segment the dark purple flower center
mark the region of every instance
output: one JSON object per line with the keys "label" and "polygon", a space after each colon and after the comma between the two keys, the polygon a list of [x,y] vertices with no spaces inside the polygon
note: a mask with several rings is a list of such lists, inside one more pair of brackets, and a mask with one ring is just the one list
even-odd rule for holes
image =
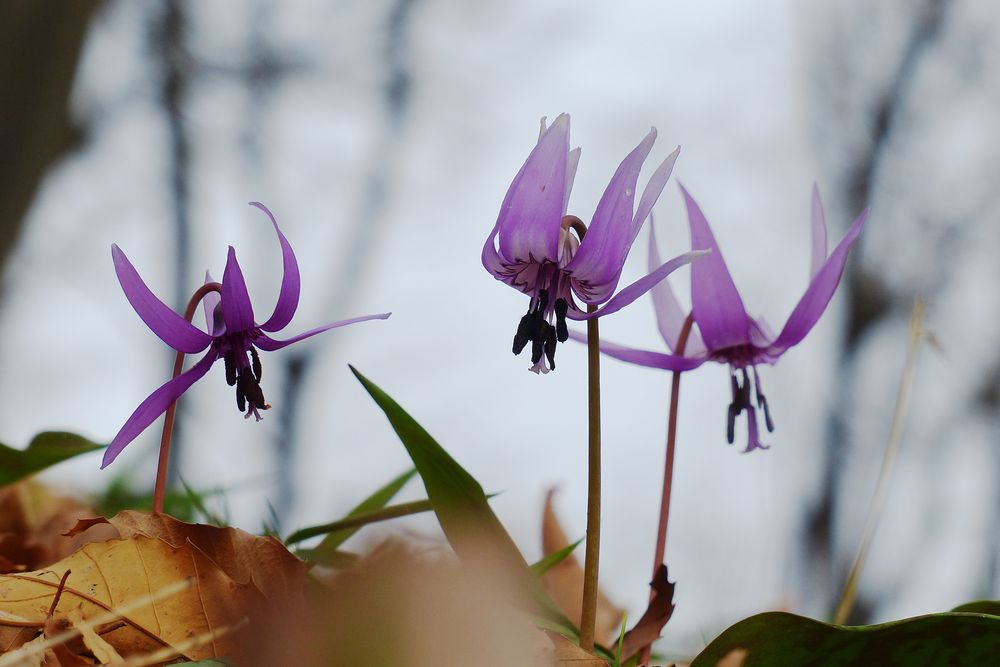
{"label": "dark purple flower center", "polygon": [[555,364],[554,359],[557,343],[565,342],[569,337],[566,319],[568,304],[567,299],[560,297],[556,298],[554,304],[550,303],[549,290],[540,289],[537,296],[530,300],[528,312],[521,318],[514,337],[512,350],[515,355],[519,355],[529,342],[532,342],[531,357],[534,367],[542,370],[540,364],[544,355],[548,363],[548,370],[554,370]]}
{"label": "dark purple flower center", "polygon": [[[258,422],[262,418],[258,411],[271,409],[271,405],[266,403],[260,384],[262,373],[262,366],[258,353],[244,333],[236,336],[224,336],[220,339],[225,350],[223,354],[227,384],[236,388],[236,399],[239,410],[248,418],[253,415]],[[249,353],[249,361],[246,354]]]}
{"label": "dark purple flower center", "polygon": [[[758,441],[758,434],[756,410],[762,410],[764,415],[766,427],[769,433],[774,431],[774,424],[769,409],[768,403],[760,385],[760,379],[755,367],[751,365],[752,373],[752,379],[745,366],[737,369],[730,365],[732,401],[728,407],[727,418],[727,439],[729,444],[733,444],[735,439],[735,420],[745,410],[747,411],[748,431],[748,446],[746,452],[756,448],[768,448]],[[756,409],[753,404],[752,397],[756,402]]]}

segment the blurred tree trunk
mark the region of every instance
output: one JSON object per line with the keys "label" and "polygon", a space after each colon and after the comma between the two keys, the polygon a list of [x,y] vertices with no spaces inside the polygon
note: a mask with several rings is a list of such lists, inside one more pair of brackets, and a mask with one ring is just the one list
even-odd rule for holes
{"label": "blurred tree trunk", "polygon": [[56,0],[8,0],[0,4],[0,106],[3,110],[3,121],[0,125],[0,267],[16,241],[22,220],[46,171],[53,162],[77,143],[80,134],[70,118],[69,99],[87,29],[100,0],[75,0],[71,2]]}

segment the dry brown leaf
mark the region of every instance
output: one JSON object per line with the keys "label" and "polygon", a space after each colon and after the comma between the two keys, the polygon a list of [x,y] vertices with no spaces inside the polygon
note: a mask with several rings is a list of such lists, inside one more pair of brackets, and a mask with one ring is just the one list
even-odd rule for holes
{"label": "dry brown leaf", "polygon": [[95,657],[100,665],[110,665],[114,667],[123,664],[123,659],[114,647],[96,632],[96,629],[86,622],[80,609],[70,609],[67,614],[70,623],[80,631],[83,643],[86,647]]}
{"label": "dry brown leaf", "polygon": [[[581,618],[582,598],[584,575],[583,569],[574,555],[570,555],[560,563],[551,568],[542,578],[545,589],[563,612],[579,626]],[[599,590],[595,635],[600,642],[607,643],[618,637],[624,615],[624,611],[609,600],[603,592]],[[569,542],[553,508],[554,489],[547,492],[542,523],[542,535],[543,551],[545,555],[554,553],[567,546]]]}
{"label": "dry brown leaf", "polygon": [[284,545],[275,538],[255,536],[237,528],[223,528],[207,525],[186,523],[164,514],[148,514],[131,510],[121,512],[110,519],[101,518],[79,521],[68,535],[90,535],[96,525],[107,524],[113,527],[121,538],[142,536],[162,540],[175,547],[192,544],[232,579],[240,584],[248,584],[260,591],[272,606],[284,607],[300,605],[302,599],[306,568],[304,563],[290,553]]}
{"label": "dry brown leaf", "polygon": [[[0,573],[21,572],[38,569],[58,561],[73,552],[85,542],[82,538],[70,539],[61,535],[81,518],[93,515],[93,510],[77,499],[55,495],[45,486],[31,479],[0,488]],[[98,530],[87,539],[100,536]],[[104,538],[113,536],[105,529]]]}
{"label": "dry brown leaf", "polygon": [[669,620],[674,610],[673,597],[675,585],[668,580],[668,571],[666,565],[662,564],[657,570],[650,585],[654,593],[646,611],[633,628],[626,633],[622,642],[622,662],[626,661],[636,654],[645,646],[651,644],[659,638],[662,629]]}
{"label": "dry brown leaf", "polygon": [[[34,636],[13,624],[42,626],[60,577],[66,570],[72,570],[54,616],[64,619],[71,609],[79,609],[82,619],[87,620],[130,606],[134,608],[120,615],[124,625],[102,633],[100,638],[121,657],[168,647],[186,646],[177,653],[191,659],[230,657],[241,663],[245,657],[246,633],[225,633],[250,621],[250,628],[261,628],[267,616],[301,604],[305,566],[274,539],[253,536],[237,529],[186,524],[169,517],[126,512],[110,520],[83,521],[73,535],[92,534],[92,526],[108,523],[122,538],[89,543],[73,554],[44,570],[0,576],[0,632],[1,647],[9,649]],[[190,587],[146,605],[142,602],[185,579],[193,583]],[[207,640],[189,646],[194,636],[204,636]],[[91,635],[88,643],[103,648]],[[18,640],[9,636],[20,631]]]}

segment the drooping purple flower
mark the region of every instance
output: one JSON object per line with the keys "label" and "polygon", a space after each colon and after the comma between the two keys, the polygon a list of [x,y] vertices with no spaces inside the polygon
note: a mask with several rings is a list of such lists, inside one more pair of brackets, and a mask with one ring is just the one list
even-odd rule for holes
{"label": "drooping purple flower", "polygon": [[[763,319],[749,316],[705,217],[689,193],[681,187],[687,208],[692,247],[712,249],[710,254],[692,265],[691,292],[693,324],[682,355],[637,350],[601,340],[601,349],[605,354],[634,364],[676,371],[690,370],[709,360],[727,364],[730,368],[732,400],[727,413],[727,437],[730,444],[734,441],[735,420],[745,410],[747,414],[748,432],[747,452],[768,446],[760,442],[756,410],[762,410],[766,429],[773,432],[774,426],[767,400],[761,388],[757,365],[774,364],[783,353],[803,340],[822,315],[840,281],[850,248],[859,236],[868,216],[867,208],[854,221],[841,241],[828,256],[825,216],[818,189],[814,186],[812,196],[811,225],[812,236],[810,282],[781,331],[776,336]],[[666,279],[653,288],[652,293],[659,331],[670,350],[675,352],[686,315]],[[659,265],[655,236],[651,223],[649,259],[650,266]],[[586,340],[581,334],[573,332],[574,339]]]}
{"label": "drooping purple flower", "polygon": [[[481,259],[485,267],[494,277],[530,296],[528,312],[521,319],[512,343],[515,356],[531,343],[532,372],[545,373],[555,368],[554,358],[557,343],[568,339],[567,319],[584,320],[610,314],[625,307],[674,270],[705,253],[687,253],[653,268],[649,274],[615,294],[627,254],[667,181],[678,154],[679,147],[659,165],[651,177],[634,211],[634,202],[638,176],[657,136],[653,128],[638,146],[622,161],[603,195],[582,241],[573,232],[575,217],[565,215],[581,149],[569,150],[570,116],[561,113],[548,128],[543,117],[538,142],[509,187],[495,225],[484,246]],[[574,296],[587,305],[604,306],[592,314],[576,303]]]}
{"label": "drooping purple flower", "polygon": [[[275,339],[268,335],[284,328],[291,320],[297,308],[300,290],[299,270],[293,250],[268,208],[257,202],[250,202],[269,217],[277,235],[283,258],[283,277],[274,311],[264,323],[256,324],[245,281],[233,247],[229,248],[220,291],[208,293],[203,300],[208,332],[200,330],[171,309],[152,293],[118,245],[112,245],[112,255],[117,277],[130,304],[154,334],[179,353],[192,354],[208,350],[206,354],[188,370],[159,387],[138,406],[109,445],[103,459],[102,468],[108,466],[122,450],[211,368],[217,360],[224,359],[227,383],[235,388],[238,408],[248,418],[252,415],[260,422],[260,411],[269,409],[260,386],[262,367],[258,351],[274,351],[327,330],[367,320],[388,318],[390,313],[363,316],[331,323],[284,340]],[[210,276],[206,276],[206,283],[212,282]]]}

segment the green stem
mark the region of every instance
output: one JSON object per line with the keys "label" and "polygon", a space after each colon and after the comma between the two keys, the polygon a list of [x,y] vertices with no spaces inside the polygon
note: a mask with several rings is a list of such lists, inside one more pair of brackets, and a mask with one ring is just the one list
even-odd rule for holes
{"label": "green stem", "polygon": [[[653,567],[653,580],[660,566],[664,562],[668,521],[670,508],[675,451],[680,382],[682,373],[675,370],[672,378],[670,404],[668,420],[665,462],[658,528]],[[678,356],[683,355],[693,323],[693,317],[690,313],[686,318],[679,333],[674,352]],[[640,654],[639,665],[647,664],[651,653],[651,644],[646,644]],[[655,591],[651,590],[650,601],[655,595]]]}
{"label": "green stem", "polygon": [[[595,631],[598,591],[601,497],[601,443],[599,330],[597,317],[587,321],[588,354],[588,499],[583,598],[581,613],[581,634],[580,645],[584,650],[593,651],[595,640]],[[588,306],[588,313],[596,310],[595,306]]]}
{"label": "green stem", "polygon": [[[169,458],[172,435],[176,411],[176,400],[166,410],[160,444],[156,478],[153,499],[153,513],[162,514],[164,507],[164,496],[167,483]],[[187,305],[185,313],[185,320],[190,323],[193,319],[195,310],[203,298],[210,292],[221,292],[222,284],[215,282],[202,285],[192,296]],[[181,374],[185,353],[178,351],[176,355],[172,375],[172,379],[177,377]]]}
{"label": "green stem", "polygon": [[847,621],[855,599],[860,575],[866,560],[885,501],[892,470],[901,447],[902,435],[915,377],[916,357],[920,342],[927,336],[921,326],[925,310],[925,303],[919,299],[915,302],[911,317],[908,344],[889,439],[880,470],[879,475],[860,544],[834,617],[834,623],[840,625]]}

